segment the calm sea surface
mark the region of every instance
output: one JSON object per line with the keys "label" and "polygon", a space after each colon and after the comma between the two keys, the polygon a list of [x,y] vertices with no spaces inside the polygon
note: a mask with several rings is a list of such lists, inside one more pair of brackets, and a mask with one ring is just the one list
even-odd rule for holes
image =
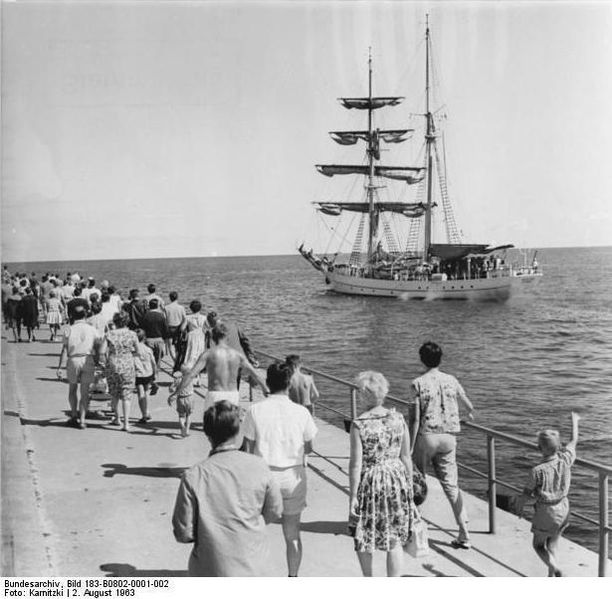
{"label": "calm sea surface", "polygon": [[[565,441],[569,440],[571,409],[582,413],[579,457],[612,465],[612,247],[544,249],[537,254],[545,275],[537,287],[526,286],[505,303],[433,302],[342,296],[327,292],[323,277],[298,256],[250,257],[36,263],[8,266],[37,272],[77,272],[110,281],[123,290],[155,282],[163,295],[175,288],[183,304],[198,297],[205,307],[240,322],[256,348],[277,355],[300,353],[307,365],[349,380],[363,369],[381,370],[389,379],[393,396],[406,397],[410,381],[422,371],[417,350],[425,340],[434,340],[444,348],[443,369],[459,377],[475,406],[476,422],[533,441],[539,428],[558,427]],[[538,455],[514,446],[498,443],[498,475],[522,487],[530,466]],[[571,495],[573,508],[597,518],[597,476],[576,466]],[[460,460],[485,471],[486,445],[483,436],[464,431],[460,439]],[[348,413],[348,393],[343,387],[320,383],[323,399]],[[574,517],[568,535],[596,548],[597,531]],[[486,491],[484,482],[462,471],[463,486],[482,497]],[[317,415],[334,417],[320,409]]]}

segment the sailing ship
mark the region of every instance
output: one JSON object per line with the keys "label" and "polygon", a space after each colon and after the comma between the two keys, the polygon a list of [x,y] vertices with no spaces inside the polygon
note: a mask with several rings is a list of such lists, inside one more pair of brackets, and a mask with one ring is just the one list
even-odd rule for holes
{"label": "sailing ship", "polygon": [[[316,169],[325,176],[354,175],[363,178],[364,186],[360,201],[318,201],[313,203],[319,214],[336,219],[346,215],[359,218],[350,251],[318,254],[302,245],[297,249],[309,263],[323,274],[331,290],[342,294],[393,297],[412,299],[476,299],[505,301],[510,295],[514,275],[512,266],[507,263],[505,252],[512,244],[493,247],[480,243],[464,243],[455,219],[447,188],[443,148],[439,148],[441,135],[431,103],[431,87],[432,77],[430,28],[427,22],[425,34],[425,112],[419,116],[424,118],[424,142],[421,162],[414,166],[391,166],[380,161],[384,145],[397,145],[411,138],[415,129],[378,128],[374,126],[374,111],[396,107],[406,98],[399,96],[375,96],[373,92],[372,55],[368,60],[368,95],[364,97],[344,97],[338,99],[345,109],[367,112],[367,129],[330,132],[331,139],[344,146],[365,142],[365,159],[362,164],[318,164]],[[446,243],[434,241],[432,224],[435,212],[442,212],[446,237]],[[402,189],[398,195],[387,200],[380,199],[383,193],[390,196],[389,187],[398,180]],[[402,237],[391,229],[402,220],[407,233]],[[417,190],[415,201],[406,201],[409,187]]]}

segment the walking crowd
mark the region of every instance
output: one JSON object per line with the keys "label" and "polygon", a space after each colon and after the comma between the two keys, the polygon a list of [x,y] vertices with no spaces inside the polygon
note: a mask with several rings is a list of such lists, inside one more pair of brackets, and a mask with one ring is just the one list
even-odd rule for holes
{"label": "walking crowd", "polygon": [[[129,432],[132,397],[136,395],[141,416],[139,423],[145,425],[150,419],[149,396],[158,393],[157,379],[164,355],[172,360],[173,379],[167,401],[176,408],[182,438],[189,435],[194,411],[194,387],[201,386],[200,374],[207,377],[202,428],[212,448],[206,459],[187,470],[180,482],[172,521],[176,540],[193,545],[189,562],[190,576],[254,576],[266,574],[266,523],[280,521],[285,541],[288,576],[297,576],[302,560],[301,515],[307,504],[307,455],[312,452],[317,430],[312,414],[319,392],[311,375],[303,372],[298,354],[269,365],[264,378],[247,337],[234,322],[220,317],[213,311],[203,314],[201,301],[191,301],[188,314],[175,291],[169,292],[167,304],[151,283],[142,299],[138,289],[132,289],[125,300],[114,286],[69,272],[64,278],[46,273],[39,284],[36,275],[10,274],[5,266],[2,275],[2,309],[6,329],[12,331],[15,343],[36,341],[41,322],[49,326],[49,341],[62,337],[57,373],[60,379],[65,356],[70,418],[66,424],[86,430],[91,389],[105,388],[111,398],[112,423]],[[350,443],[348,527],[363,575],[371,577],[374,550],[386,552],[387,576],[401,576],[405,553],[424,540],[425,525],[418,508],[427,494],[424,473],[431,466],[450,504],[459,530],[452,546],[460,551],[471,549],[467,512],[458,483],[456,448],[461,412],[472,420],[474,408],[457,378],[441,371],[442,349],[429,341],[418,350],[425,372],[411,382],[410,394],[417,412],[409,426],[402,414],[384,403],[390,388],[383,373],[363,371],[354,379],[364,411],[350,423]],[[556,554],[559,538],[568,525],[570,470],[575,459],[579,417],[572,412],[572,440],[562,449],[558,431],[541,431],[537,439],[544,460],[532,470],[519,504],[535,498],[533,548],[548,568],[548,576],[562,576]],[[239,389],[243,376],[261,388],[265,397],[241,415]],[[22,328],[26,328],[27,340],[22,339]]]}

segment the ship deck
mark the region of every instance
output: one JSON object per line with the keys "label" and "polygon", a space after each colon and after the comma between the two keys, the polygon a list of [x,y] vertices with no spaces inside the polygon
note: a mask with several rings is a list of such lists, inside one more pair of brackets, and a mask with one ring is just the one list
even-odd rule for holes
{"label": "ship deck", "polygon": [[[91,420],[87,431],[66,427],[67,385],[54,377],[61,344],[46,342],[16,344],[2,340],[2,575],[13,576],[185,576],[190,547],[176,543],[172,535],[171,516],[179,478],[183,469],[204,458],[209,448],[200,427],[201,404],[196,412],[197,428],[188,439],[179,439],[175,412],[166,404],[169,373],[162,374],[160,391],[151,401],[153,419],[149,425],[135,425],[130,435],[106,424],[108,419]],[[421,512],[429,523],[430,555],[417,559],[406,557],[404,575],[423,577],[545,577],[546,569],[531,548],[530,523],[497,509],[497,534],[488,534],[488,504],[474,496],[466,495],[473,541],[472,550],[455,550],[449,543],[457,533],[451,510],[436,480],[429,478],[429,496]],[[309,459],[309,504],[303,515],[304,556],[300,576],[361,576],[351,537],[346,534],[349,440],[347,433],[317,418],[316,454]],[[560,562],[566,576],[597,576],[598,554],[565,539],[560,543]],[[285,549],[279,524],[269,526],[271,565],[274,575],[286,576]],[[379,552],[375,558],[375,575],[384,575],[384,556]],[[248,408],[248,386],[241,388],[243,406]],[[107,402],[92,402],[91,410],[104,410]],[[138,408],[134,400],[131,414],[137,419]]]}

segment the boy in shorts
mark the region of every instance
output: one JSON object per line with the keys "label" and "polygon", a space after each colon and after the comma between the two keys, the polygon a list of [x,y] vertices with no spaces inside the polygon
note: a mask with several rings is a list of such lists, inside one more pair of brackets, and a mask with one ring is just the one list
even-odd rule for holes
{"label": "boy in shorts", "polygon": [[[184,388],[180,390],[176,396],[176,408],[182,437],[188,437],[191,421],[191,415],[193,411],[193,383],[189,382]],[[169,389],[168,405],[172,405],[175,399],[174,394],[181,383],[183,376],[190,371],[189,367],[183,365],[180,372],[173,373],[173,381]]]}
{"label": "boy in shorts", "polygon": [[148,407],[148,393],[151,385],[155,379],[157,368],[156,363],[152,349],[146,345],[146,336],[143,329],[137,329],[136,332],[138,339],[138,350],[135,356],[136,387],[137,391],[139,406],[141,411],[142,417],[138,422],[145,423],[151,420],[151,416]]}
{"label": "boy in shorts", "polygon": [[521,513],[524,505],[528,498],[535,498],[534,515],[532,522],[533,547],[539,557],[548,567],[548,577],[561,577],[562,573],[558,566],[556,552],[559,540],[569,522],[569,506],[568,495],[571,479],[571,467],[576,458],[576,446],[578,439],[578,424],[580,416],[572,411],[572,438],[565,448],[562,448],[558,431],[549,429],[538,432],[538,445],[543,458],[539,464],[532,468],[529,480],[523,491],[523,495],[519,499],[519,509]]}

